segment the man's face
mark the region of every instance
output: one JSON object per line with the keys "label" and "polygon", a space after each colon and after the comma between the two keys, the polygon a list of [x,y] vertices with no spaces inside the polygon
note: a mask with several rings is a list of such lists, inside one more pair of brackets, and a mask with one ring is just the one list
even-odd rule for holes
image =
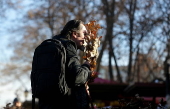
{"label": "man's face", "polygon": [[82,26],[80,31],[74,34],[73,35],[72,40],[77,44],[77,48],[81,50],[82,50],[85,36],[87,34],[87,30],[85,26],[83,24],[79,24]]}

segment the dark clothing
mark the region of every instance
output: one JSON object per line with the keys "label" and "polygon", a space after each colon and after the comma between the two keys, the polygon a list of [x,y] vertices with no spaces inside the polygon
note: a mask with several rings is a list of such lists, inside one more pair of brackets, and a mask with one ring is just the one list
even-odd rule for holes
{"label": "dark clothing", "polygon": [[47,98],[48,99],[41,98],[39,99],[40,109],[89,109],[89,105],[88,96],[86,90],[85,83],[89,80],[91,75],[90,66],[86,64],[82,65],[80,64],[77,53],[77,48],[76,44],[72,41],[62,37],[62,38],[59,36],[55,36],[52,38],[60,40],[64,46],[66,50],[66,74],[65,72],[66,80],[67,84],[70,89],[69,93],[64,97],[59,97],[55,96]]}

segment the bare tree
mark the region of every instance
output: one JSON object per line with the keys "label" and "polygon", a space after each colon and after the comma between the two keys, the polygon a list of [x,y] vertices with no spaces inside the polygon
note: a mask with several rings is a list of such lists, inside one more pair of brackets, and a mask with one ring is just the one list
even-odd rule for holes
{"label": "bare tree", "polygon": [[[58,34],[67,21],[73,19],[80,19],[87,23],[91,20],[96,20],[100,23],[103,28],[101,33],[103,36],[99,52],[100,53],[97,62],[97,67],[96,71],[100,73],[101,68],[106,68],[102,66],[102,60],[104,55],[108,54],[108,70],[104,73],[109,73],[110,80],[116,80],[122,82],[123,75],[122,71],[127,73],[127,82],[134,82],[138,81],[140,82],[144,81],[149,83],[151,79],[158,77],[161,73],[163,63],[163,59],[166,57],[168,52],[164,50],[169,47],[167,46],[169,37],[169,6],[169,1],[163,1],[167,3],[164,5],[162,1],[148,0],[141,1],[133,0],[123,0],[119,1],[113,0],[102,0],[99,2],[96,0],[73,0],[75,1],[65,0],[66,1],[58,0],[57,2],[54,0],[40,0],[38,3],[34,0],[27,8],[20,2],[20,10],[16,10],[16,12],[24,12],[15,21],[20,22],[16,25],[11,25],[12,30],[11,33],[10,47],[14,50],[14,54],[11,58],[11,63],[3,69],[1,77],[6,76],[15,71],[17,71],[17,75],[25,75],[29,78],[33,53],[36,46],[40,44],[44,39],[50,38],[55,35]],[[16,3],[17,2],[13,3],[14,7],[18,7]],[[80,60],[83,54],[84,53],[80,52]],[[159,15],[155,10],[155,9],[159,10]],[[112,75],[114,74],[118,75],[115,77]],[[161,47],[157,46],[161,43]],[[5,79],[2,83],[5,84]],[[117,70],[114,72],[113,68]],[[160,32],[160,30],[164,30]]]}
{"label": "bare tree", "polygon": [[32,1],[32,3],[27,7],[31,7],[23,13],[23,17],[17,20],[23,25],[14,26],[16,27],[11,31],[17,35],[18,35],[18,37],[10,35],[14,38],[13,39],[10,44],[10,47],[14,49],[14,53],[11,57],[11,65],[6,66],[3,70],[4,73],[11,72],[12,69],[13,71],[12,64],[16,64],[20,66],[20,63],[22,63],[22,68],[20,67],[15,67],[20,74],[21,76],[26,74],[29,80],[29,77],[30,73],[33,54],[36,47],[45,39],[50,38],[55,35],[59,33],[67,21],[74,19],[80,19],[85,21],[85,23],[88,21],[92,20],[91,17],[95,14],[94,10],[92,10],[96,8],[88,4],[94,4],[94,1],[89,0],[85,0],[79,1],[81,0],[72,1],[72,2],[68,0],[65,1],[59,0],[57,2],[54,0],[44,0],[46,1],[41,1],[37,3],[36,1]]}
{"label": "bare tree", "polygon": [[[166,78],[166,95],[169,95],[170,93],[170,87],[169,89],[170,81],[169,70],[170,62],[169,64],[170,58],[170,10],[169,12],[170,8],[170,1],[163,0],[160,0],[156,1],[157,5],[156,4],[158,11],[160,11],[161,12],[160,17],[162,20],[161,26],[160,24],[162,31],[162,35],[161,33],[162,38],[158,38],[160,39],[159,40],[161,39],[164,44],[165,44],[165,48],[164,52],[166,53],[164,61],[164,74]],[[170,105],[169,103],[168,105]]]}
{"label": "bare tree", "polygon": [[106,35],[104,41],[102,43],[102,48],[100,52],[99,57],[97,61],[98,63],[97,67],[97,71],[101,70],[100,69],[101,60],[105,49],[106,49],[107,45],[107,41],[108,43],[108,47],[109,57],[108,61],[109,59],[109,64],[108,68],[109,70],[110,80],[114,81],[112,80],[114,80],[112,67],[113,66],[112,63],[112,56],[114,59],[117,71],[118,79],[121,83],[122,81],[119,70],[119,68],[117,64],[117,60],[116,56],[114,52],[113,43],[112,45],[113,35],[113,30],[114,22],[118,19],[116,19],[119,14],[120,11],[116,12],[115,11],[116,7],[115,9],[116,4],[115,6],[116,3],[115,0],[111,1],[106,0],[102,0],[103,5],[104,4],[102,9],[103,11],[103,15],[105,15],[106,19],[105,17],[106,27]]}

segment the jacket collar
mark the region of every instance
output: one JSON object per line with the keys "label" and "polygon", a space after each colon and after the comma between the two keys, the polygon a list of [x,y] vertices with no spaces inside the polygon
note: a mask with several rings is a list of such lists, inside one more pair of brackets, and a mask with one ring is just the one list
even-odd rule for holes
{"label": "jacket collar", "polygon": [[53,39],[57,39],[61,41],[61,42],[66,44],[67,43],[72,43],[72,44],[75,48],[77,51],[77,46],[75,42],[73,40],[69,39],[64,36],[58,35],[57,35],[53,37]]}

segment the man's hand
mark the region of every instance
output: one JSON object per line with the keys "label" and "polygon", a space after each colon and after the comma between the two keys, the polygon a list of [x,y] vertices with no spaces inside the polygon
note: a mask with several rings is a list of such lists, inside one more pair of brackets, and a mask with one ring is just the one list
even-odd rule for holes
{"label": "man's hand", "polygon": [[86,64],[90,66],[90,62],[89,61],[85,61],[84,64]]}
{"label": "man's hand", "polygon": [[89,83],[91,83],[95,81],[93,80],[97,77],[97,73],[93,71],[91,77],[88,82]]}

